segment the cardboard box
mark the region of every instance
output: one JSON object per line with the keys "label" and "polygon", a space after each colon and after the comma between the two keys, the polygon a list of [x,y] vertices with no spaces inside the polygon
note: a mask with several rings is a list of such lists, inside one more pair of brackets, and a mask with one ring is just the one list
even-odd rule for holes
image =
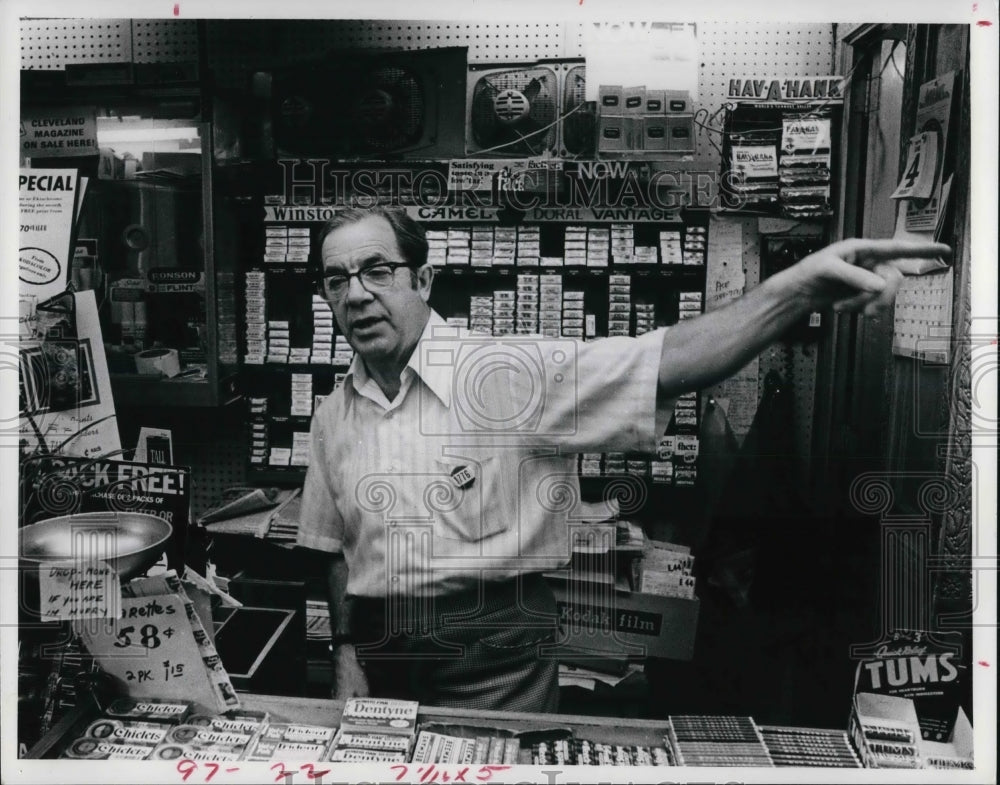
{"label": "cardboard box", "polygon": [[583,584],[551,573],[547,578],[555,596],[560,620],[560,630],[555,650],[562,648],[593,655],[632,656],[650,656],[681,660],[692,660],[699,609],[699,599],[680,599]]}
{"label": "cardboard box", "polygon": [[965,770],[974,769],[974,739],[972,726],[961,707],[957,707],[951,738],[945,742],[923,739],[914,701],[908,698],[869,692],[859,692],[855,694],[848,726],[848,734],[865,768],[923,768]]}

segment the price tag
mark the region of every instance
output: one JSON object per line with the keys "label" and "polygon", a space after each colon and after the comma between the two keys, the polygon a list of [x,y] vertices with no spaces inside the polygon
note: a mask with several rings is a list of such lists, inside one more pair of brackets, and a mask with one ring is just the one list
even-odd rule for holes
{"label": "price tag", "polygon": [[928,131],[916,135],[910,139],[907,162],[901,182],[890,198],[896,199],[928,199],[933,193],[936,179],[938,156],[938,133]]}
{"label": "price tag", "polygon": [[41,603],[40,608],[42,618],[49,621],[60,620],[67,621],[94,618],[117,618],[120,609],[121,593],[119,577],[110,565],[101,561],[81,564],[75,562],[43,563],[39,568],[40,596]]}
{"label": "price tag", "polygon": [[79,632],[85,646],[104,671],[121,681],[123,689],[129,696],[192,700],[213,709],[218,703],[188,616],[183,598],[174,593],[156,596],[121,598],[122,617],[111,621],[81,621]]}

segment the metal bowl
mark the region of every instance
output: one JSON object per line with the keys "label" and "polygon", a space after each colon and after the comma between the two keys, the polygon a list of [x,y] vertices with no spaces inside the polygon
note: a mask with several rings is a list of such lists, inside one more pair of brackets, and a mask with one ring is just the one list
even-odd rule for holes
{"label": "metal bowl", "polygon": [[83,562],[99,560],[108,562],[123,580],[135,577],[156,563],[172,533],[172,526],[162,518],[151,514],[127,512],[96,512],[60,516],[19,528],[19,555],[22,567],[35,573],[39,564],[47,562]]}

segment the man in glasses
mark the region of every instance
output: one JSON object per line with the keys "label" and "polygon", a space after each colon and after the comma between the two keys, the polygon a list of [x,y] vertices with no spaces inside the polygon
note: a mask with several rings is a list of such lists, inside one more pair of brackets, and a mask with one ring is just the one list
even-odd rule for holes
{"label": "man in glasses", "polygon": [[588,343],[517,336],[508,340],[449,334],[447,324],[428,304],[434,277],[423,229],[400,209],[375,208],[341,211],[320,233],[319,286],[356,355],[341,389],[326,399],[312,419],[310,464],[305,483],[298,545],[331,553],[329,580],[335,698],[367,695],[413,699],[425,704],[526,711],[556,711],[558,698],[557,661],[549,646],[554,641],[556,608],[541,572],[564,567],[569,558],[568,527],[572,510],[560,500],[580,498],[575,455],[582,452],[654,451],[678,395],[714,384],[739,369],[808,312],[830,306],[874,313],[891,304],[902,276],[894,264],[898,258],[937,257],[950,251],[940,244],[850,240],[830,246],[771,278],[726,308],[635,338],[612,338]]}

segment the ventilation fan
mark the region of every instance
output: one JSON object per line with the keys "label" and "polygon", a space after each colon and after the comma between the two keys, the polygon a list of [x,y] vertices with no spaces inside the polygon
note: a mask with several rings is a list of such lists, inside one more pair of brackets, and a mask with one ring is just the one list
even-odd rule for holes
{"label": "ventilation fan", "polygon": [[457,157],[463,153],[463,77],[467,67],[467,49],[461,46],[420,51],[338,54],[318,61],[273,71],[270,75],[270,103],[276,144],[281,155],[363,157],[410,154],[416,157]]}
{"label": "ventilation fan", "polygon": [[405,67],[388,66],[376,68],[363,75],[364,79],[347,113],[350,137],[361,152],[385,152],[414,147],[423,138],[426,113],[426,98],[423,85],[417,73]]}
{"label": "ventilation fan", "polygon": [[596,102],[587,102],[585,96],[585,65],[565,65],[566,70],[561,95],[561,113],[559,153],[561,156],[592,157],[594,153],[597,123],[597,111]]}
{"label": "ventilation fan", "polygon": [[467,153],[503,157],[538,156],[555,151],[557,142],[558,96],[558,81],[555,71],[547,67],[530,66],[514,68],[493,68],[473,69],[470,75],[469,115],[467,127]]}

